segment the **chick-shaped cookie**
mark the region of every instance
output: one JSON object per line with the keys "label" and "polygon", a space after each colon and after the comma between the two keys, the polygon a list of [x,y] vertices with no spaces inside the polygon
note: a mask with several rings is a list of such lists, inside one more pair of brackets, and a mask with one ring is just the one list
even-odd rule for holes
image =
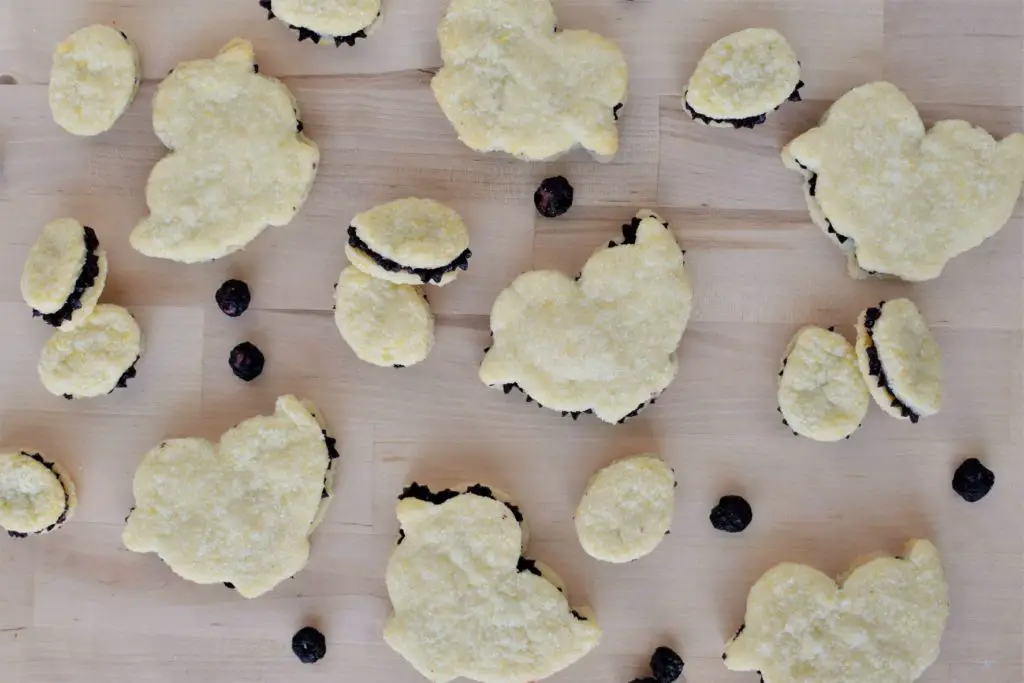
{"label": "chick-shaped cookie", "polygon": [[188,263],[210,261],[242,249],[269,225],[284,226],[293,219],[312,188],[319,160],[318,147],[302,134],[303,127],[295,100],[286,86],[278,80],[259,73],[250,42],[235,38],[214,58],[181,63],[159,86],[153,105],[153,125],[158,138],[172,151],[154,166],[145,191],[150,214],[136,226],[129,239],[134,248],[145,255]]}
{"label": "chick-shaped cookie", "polygon": [[431,682],[442,683],[461,677],[485,683],[523,683],[539,681],[569,666],[597,646],[602,633],[589,608],[571,608],[562,581],[546,566],[524,557],[524,539],[519,511],[489,488],[478,484],[464,489],[434,492],[415,484],[402,493],[396,512],[402,530],[386,569],[386,584],[394,612],[384,630],[385,641]]}
{"label": "chick-shaped cookie", "polygon": [[20,286],[23,298],[33,310],[33,315],[50,325],[68,330],[85,321],[94,310],[105,287],[108,270],[106,252],[101,247],[95,231],[71,218],[53,220],[44,227],[40,236],[30,249],[24,265]]}
{"label": "chick-shaped cookie", "polygon": [[492,344],[483,361],[478,375],[487,386],[502,387],[507,393],[517,387],[544,407],[577,417],[580,412],[592,412],[605,422],[616,423],[631,417],[665,390],[677,374],[678,364],[675,353],[689,319],[693,296],[683,254],[667,224],[650,211],[641,210],[631,223],[623,226],[623,243],[611,242],[589,258],[577,280],[555,270],[532,271],[519,276],[496,300],[491,313]]}
{"label": "chick-shaped cookie", "polygon": [[860,564],[837,582],[818,570],[801,564],[783,563],[766,572],[749,591],[744,625],[726,646],[723,658],[726,666],[733,671],[760,671],[765,683],[800,683],[832,681],[847,683],[912,683],[936,660],[948,614],[948,589],[937,548],[927,540],[910,541],[901,557],[877,557]]}
{"label": "chick-shaped cookie", "polygon": [[793,49],[779,32],[766,28],[751,28],[723,37],[711,45],[702,57],[689,81],[683,100],[684,107],[694,120],[717,127],[750,128],[766,122],[768,114],[787,101],[801,101],[800,88],[804,85],[800,78],[800,65]]}
{"label": "chick-shaped cookie", "polygon": [[155,552],[180,577],[199,584],[230,583],[243,597],[255,598],[305,567],[310,551],[310,535],[323,516],[332,497],[332,461],[338,456],[334,440],[328,436],[312,405],[289,395],[278,398],[274,415],[253,417],[224,433],[217,445],[201,438],[168,439],[147,453],[136,471],[133,486],[135,505],[126,522],[122,540],[129,550],[142,553]]}
{"label": "chick-shaped cookie", "polygon": [[1024,182],[1024,134],[1016,133],[998,142],[982,129],[960,120],[943,120],[927,131],[912,102],[891,83],[879,82],[857,87],[832,104],[818,126],[795,139],[782,150],[784,165],[805,175],[805,193],[812,220],[848,253],[851,274],[857,277],[873,274],[892,276],[913,282],[938,278],[948,260],[981,244],[1003,227],[1011,215]]}
{"label": "chick-shaped cookie", "polygon": [[941,351],[923,316],[912,301],[904,298],[881,303],[862,312],[858,319],[856,349],[859,367],[873,399],[890,416],[917,423],[921,417],[932,416],[940,410],[943,396],[943,371]]}
{"label": "chick-shaped cookie", "polygon": [[467,270],[471,256],[468,230],[461,216],[451,208],[435,200],[409,197],[382,204],[355,216],[350,223],[346,253],[350,263],[365,273],[394,283],[418,285],[428,283],[443,287],[453,281],[461,271]]}
{"label": "chick-shaped cookie", "polygon": [[839,333],[813,326],[807,326],[798,331],[789,344],[779,374],[777,397],[779,409],[785,423],[797,434],[817,441],[832,442],[847,438],[861,425],[870,404],[869,392],[859,369],[857,356],[853,346]]}
{"label": "chick-shaped cookie", "polygon": [[437,30],[444,65],[431,82],[433,92],[446,117],[452,122],[462,143],[479,152],[503,151],[525,160],[545,160],[555,158],[579,144],[600,161],[608,161],[618,152],[617,114],[627,95],[627,65],[619,48],[606,38],[586,30],[558,30],[551,0],[451,0]]}
{"label": "chick-shaped cookie", "polygon": [[265,9],[271,19],[276,17],[298,33],[298,41],[310,40],[313,44],[334,44],[337,48],[344,44],[351,46],[359,39],[368,37],[379,25],[382,11],[382,0],[259,0],[259,5]]}
{"label": "chick-shaped cookie", "polygon": [[40,454],[32,451],[0,451],[0,525],[12,538],[20,538],[47,533],[60,527],[71,517],[77,505],[75,486],[69,474],[59,464],[48,461]]}

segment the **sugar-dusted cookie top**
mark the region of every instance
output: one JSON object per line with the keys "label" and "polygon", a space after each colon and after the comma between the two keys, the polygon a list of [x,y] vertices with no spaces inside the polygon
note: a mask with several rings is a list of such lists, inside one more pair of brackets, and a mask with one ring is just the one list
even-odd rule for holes
{"label": "sugar-dusted cookie top", "polygon": [[200,584],[230,582],[242,596],[253,599],[305,567],[310,551],[309,537],[331,499],[331,461],[338,455],[311,405],[289,395],[278,398],[274,415],[252,417],[224,433],[217,444],[198,438],[166,440],[146,454],[136,472],[133,487],[135,503],[122,535],[126,548],[135,552],[155,552],[181,577]]}
{"label": "sugar-dusted cookie top", "polygon": [[948,260],[977,246],[1001,229],[1012,213],[1024,181],[1024,134],[1016,133],[997,143],[987,132],[964,121],[944,119],[927,131],[913,103],[891,83],[877,82],[855,88],[832,105],[818,126],[791,141],[782,151],[783,163],[806,176],[806,195],[813,220],[850,252],[856,271],[889,275],[913,282],[938,278]]}
{"label": "sugar-dusted cookie top", "polygon": [[68,474],[60,465],[46,460],[38,453],[30,451],[0,451],[0,525],[10,537],[21,538],[50,532],[60,527],[73,514],[77,501],[74,483]]}
{"label": "sugar-dusted cookie top", "polygon": [[673,381],[678,368],[675,352],[689,319],[693,296],[683,254],[670,230],[654,213],[644,210],[629,224],[623,226],[624,241],[599,249],[586,263],[578,280],[552,270],[532,271],[519,276],[496,300],[491,313],[493,344],[484,357],[479,374],[483,383],[510,391],[516,386],[546,408],[575,414],[591,411],[604,421],[614,423],[625,419],[656,397]]}
{"label": "sugar-dusted cookie top", "polygon": [[284,226],[293,219],[309,193],[316,174],[319,157],[318,147],[302,134],[303,127],[294,98],[284,83],[257,72],[251,43],[236,38],[214,58],[181,63],[160,85],[154,100],[153,116],[154,131],[171,152],[153,167],[145,193],[150,213],[131,233],[130,244],[144,255],[189,263],[217,259],[245,247],[269,225]]}
{"label": "sugar-dusted cookie top", "polygon": [[561,580],[543,564],[524,557],[524,541],[518,508],[504,501],[489,488],[478,484],[458,491],[446,490],[435,493],[414,483],[402,496],[396,510],[402,532],[386,568],[386,585],[394,611],[384,631],[384,640],[430,681],[442,683],[461,677],[484,683],[524,683],[545,679],[575,662],[597,646],[602,633],[588,608],[572,609]]}
{"label": "sugar-dusted cookie top", "polygon": [[268,11],[269,18],[276,17],[298,32],[298,41],[309,40],[314,43],[333,44],[339,48],[343,43],[352,46],[359,38],[366,38],[376,27],[382,14],[382,0],[259,0],[259,4]]}
{"label": "sugar-dusted cookie top", "polygon": [[779,408],[785,422],[797,434],[818,441],[836,441],[850,436],[862,423],[870,403],[868,388],[860,372],[854,348],[843,336],[833,331],[813,326],[807,326],[798,331],[789,344],[779,376],[777,396]]}
{"label": "sugar-dusted cookie top", "polygon": [[446,117],[452,122],[462,142],[478,152],[502,151],[527,160],[551,160],[579,144],[600,160],[609,160],[618,151],[617,111],[626,99],[627,65],[619,48],[608,39],[586,30],[556,30],[556,19],[550,0],[451,0],[437,29],[444,66],[431,81],[434,94]]}
{"label": "sugar-dusted cookie top", "polygon": [[702,57],[689,81],[683,100],[684,106],[694,119],[707,124],[725,127],[751,128],[766,121],[767,115],[788,100],[800,101],[800,66],[795,52],[783,36],[775,30],[766,28],[751,28],[723,37],[710,46]]}
{"label": "sugar-dusted cookie top", "polygon": [[912,683],[936,660],[949,611],[947,585],[937,548],[927,540],[911,541],[901,557],[878,557],[861,564],[837,582],[812,567],[784,562],[765,573],[752,587],[748,596],[745,622],[736,636],[727,644],[723,658],[726,666],[733,671],[759,671],[766,683],[808,683],[812,681],[842,681],[846,683]]}

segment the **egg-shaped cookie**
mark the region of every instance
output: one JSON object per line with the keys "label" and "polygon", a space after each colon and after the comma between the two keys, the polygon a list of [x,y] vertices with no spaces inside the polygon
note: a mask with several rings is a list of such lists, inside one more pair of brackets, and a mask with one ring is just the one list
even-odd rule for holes
{"label": "egg-shaped cookie", "polygon": [[37,240],[30,249],[23,269],[20,286],[23,299],[33,310],[33,314],[51,326],[71,329],[86,319],[96,306],[106,283],[107,273],[107,259],[94,230],[70,218],[61,218],[48,223]]}
{"label": "egg-shaped cookie", "polygon": [[70,476],[59,464],[48,461],[36,451],[0,451],[0,525],[11,537],[20,538],[47,533],[60,527],[73,514],[77,501],[74,484]]}

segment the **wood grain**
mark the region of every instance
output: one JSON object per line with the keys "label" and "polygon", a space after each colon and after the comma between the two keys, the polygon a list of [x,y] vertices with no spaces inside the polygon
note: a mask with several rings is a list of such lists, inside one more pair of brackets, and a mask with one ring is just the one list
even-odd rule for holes
{"label": "wood grain", "polygon": [[[927,535],[941,546],[951,585],[952,613],[939,662],[921,679],[927,683],[1021,683],[1024,608],[1022,297],[1022,210],[997,237],[952,263],[940,280],[916,285],[849,280],[841,256],[807,219],[798,179],[777,160],[780,146],[812,124],[836,96],[867,80],[890,78],[919,104],[926,120],[960,116],[1003,136],[1024,126],[1024,1],[1015,0],[556,0],[561,26],[598,30],[621,43],[631,67],[630,97],[621,122],[622,150],[613,163],[599,166],[580,152],[544,165],[475,154],[460,144],[427,88],[440,59],[433,31],[445,0],[389,0],[386,22],[374,38],[340,51],[301,43],[250,0],[0,0],[0,328],[0,444],[36,447],[70,467],[79,484],[78,516],[59,533],[26,541],[0,540],[0,679],[20,682],[201,683],[208,681],[422,680],[379,638],[389,607],[382,576],[396,528],[393,498],[411,477],[442,485],[482,479],[514,494],[534,529],[531,553],[558,569],[574,594],[594,605],[606,632],[601,648],[554,680],[620,683],[643,674],[649,651],[663,642],[682,651],[691,683],[755,682],[756,675],[730,674],[719,661],[722,643],[740,624],[748,585],[776,561],[796,559],[838,573],[863,552],[896,551],[908,537]],[[575,270],[639,208],[659,209],[689,254],[698,308],[681,346],[681,375],[657,405],[624,427],[569,421],[482,386],[476,377],[492,301],[517,273],[536,266]],[[341,440],[340,495],[319,533],[308,568],[261,600],[247,601],[219,586],[200,587],[178,580],[157,558],[125,552],[119,538],[139,457],[164,436],[214,436],[240,419],[271,410],[274,397],[287,391],[314,399]],[[130,250],[126,235],[144,212],[144,179],[164,150],[151,132],[150,105],[156,82],[179,61],[210,55],[234,35],[253,39],[263,72],[285,77],[324,156],[312,198],[291,226],[270,230],[243,253],[208,265],[184,266],[147,259]],[[848,336],[860,308],[900,294],[914,297],[934,325],[946,359],[948,400],[941,415],[912,427],[873,411],[852,441],[828,447],[795,438],[779,423],[774,404],[775,369],[789,336],[803,324],[838,325]],[[440,324],[436,349],[424,364],[399,372],[361,365],[337,335],[330,313],[332,286],[342,265],[347,220],[375,203],[412,194],[427,195],[456,206],[472,228],[473,268],[455,284],[431,295]],[[108,299],[136,312],[149,340],[137,381],[107,399],[69,403],[43,392],[33,368],[47,333],[19,300],[18,281],[23,259],[43,222],[69,214],[96,228],[111,258]],[[761,129],[739,132],[708,129],[689,122],[679,106],[683,85],[704,48],[723,34],[751,25],[771,25],[789,36],[803,62],[807,102],[786,106]],[[625,567],[586,559],[575,538],[570,516],[591,472],[616,457],[643,450],[659,452],[676,468],[681,481],[672,535],[654,555]],[[45,99],[51,49],[66,33],[92,22],[115,22],[140,44],[147,81],[133,107],[112,132],[90,140],[71,139],[51,121]],[[966,456],[982,456],[999,478],[991,496],[970,507],[949,490],[952,468]],[[556,173],[566,174],[577,188],[577,207],[556,222],[536,217],[530,199],[538,180]],[[706,516],[720,494],[745,494],[756,512],[753,527],[735,538],[713,531]],[[226,366],[227,351],[242,339],[252,339],[267,353],[267,373],[249,386],[237,381]],[[330,640],[329,657],[316,667],[301,667],[289,652],[290,635],[305,623],[319,624]],[[239,319],[224,318],[214,306],[213,291],[227,277],[244,277],[254,289],[254,308]]]}

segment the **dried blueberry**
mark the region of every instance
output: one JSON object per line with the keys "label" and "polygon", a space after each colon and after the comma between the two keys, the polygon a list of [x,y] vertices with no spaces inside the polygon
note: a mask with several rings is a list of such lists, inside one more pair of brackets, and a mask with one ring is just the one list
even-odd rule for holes
{"label": "dried blueberry", "polygon": [[995,481],[995,474],[976,458],[969,458],[961,463],[955,471],[952,481],[952,489],[966,501],[971,503],[979,501],[988,494],[994,485]]}
{"label": "dried blueberry", "polygon": [[306,626],[296,632],[292,639],[292,649],[297,658],[304,663],[310,664],[315,663],[322,659],[326,653],[326,641],[324,635],[315,628]]}
{"label": "dried blueberry", "polygon": [[715,529],[732,533],[743,532],[751,523],[753,515],[752,510],[748,502],[740,496],[734,495],[722,496],[719,502],[712,510],[710,514],[710,520]]}
{"label": "dried blueberry", "polygon": [[553,218],[563,215],[571,208],[573,201],[574,189],[567,179],[561,175],[544,180],[535,192],[534,197],[535,206],[539,214],[548,218]]}
{"label": "dried blueberry", "polygon": [[232,370],[237,377],[247,382],[251,381],[256,378],[263,372],[265,361],[264,355],[256,346],[249,342],[243,342],[232,349],[229,358],[229,364]]}
{"label": "dried blueberry", "polygon": [[246,311],[251,301],[251,295],[249,287],[245,282],[235,279],[230,279],[223,283],[214,295],[219,308],[226,315],[230,317],[237,317]]}
{"label": "dried blueberry", "polygon": [[654,652],[651,657],[650,666],[655,679],[660,683],[672,683],[679,679],[682,674],[684,666],[684,662],[676,652],[669,648],[664,646],[659,646]]}

